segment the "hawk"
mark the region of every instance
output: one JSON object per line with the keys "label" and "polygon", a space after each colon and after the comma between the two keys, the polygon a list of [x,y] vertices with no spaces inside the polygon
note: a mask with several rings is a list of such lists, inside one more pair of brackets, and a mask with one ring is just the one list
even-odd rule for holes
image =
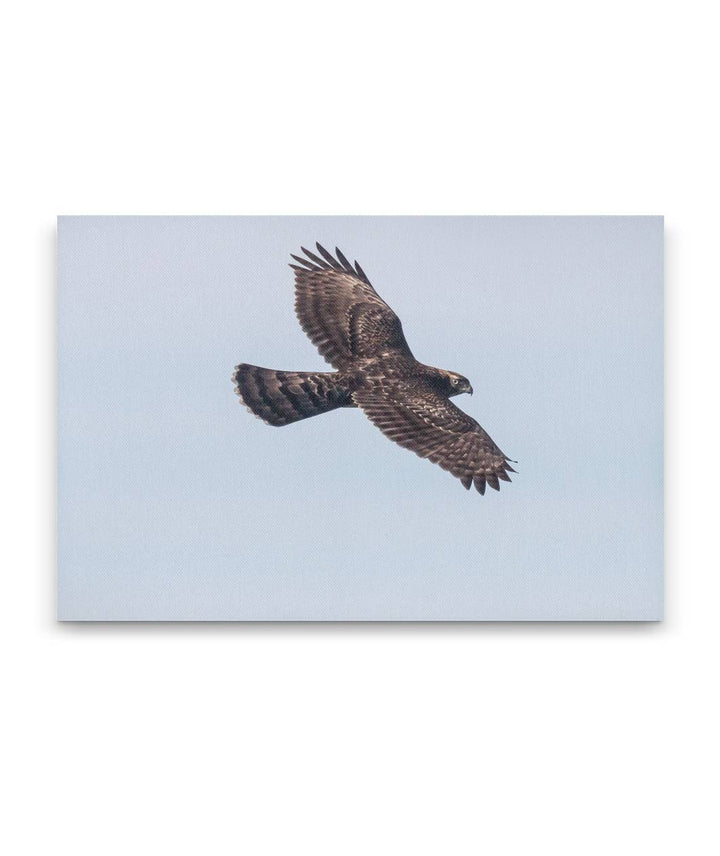
{"label": "hawk", "polygon": [[422,364],[414,358],[405,338],[399,318],[375,290],[357,260],[353,267],[337,247],[334,256],[317,243],[317,254],[301,247],[306,258],[292,254],[295,277],[295,310],[303,330],[336,372],[303,372],[274,370],[243,363],[234,368],[235,392],[250,411],[271,426],[282,426],[342,407],[358,407],[389,439],[438,465],[459,479],[467,490],[473,485],[483,495],[487,485],[499,491],[499,480],[509,481],[510,461],[478,423],[448,400],[455,395],[473,392],[470,382],[463,375]]}

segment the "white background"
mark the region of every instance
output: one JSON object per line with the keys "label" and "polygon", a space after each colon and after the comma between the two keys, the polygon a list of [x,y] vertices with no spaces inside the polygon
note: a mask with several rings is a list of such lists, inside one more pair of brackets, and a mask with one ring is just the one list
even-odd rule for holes
{"label": "white background", "polygon": [[[335,3],[69,3],[17,3],[5,12],[0,50],[3,93],[2,178],[4,481],[2,808],[0,843],[8,854],[308,853],[671,854],[717,852],[717,643],[718,639],[717,484],[718,165],[716,29],[710,3],[359,3],[344,11]],[[663,213],[667,230],[667,620],[663,625],[481,626],[59,626],[54,623],[54,216],[59,213],[271,213]]]}

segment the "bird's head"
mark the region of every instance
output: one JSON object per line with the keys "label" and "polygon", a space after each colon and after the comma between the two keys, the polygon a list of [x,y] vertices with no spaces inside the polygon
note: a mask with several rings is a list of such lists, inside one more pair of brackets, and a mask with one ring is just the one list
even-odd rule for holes
{"label": "bird's head", "polygon": [[452,372],[446,372],[446,378],[449,389],[448,390],[448,395],[452,396],[465,393],[473,394],[473,389],[468,379],[462,375]]}

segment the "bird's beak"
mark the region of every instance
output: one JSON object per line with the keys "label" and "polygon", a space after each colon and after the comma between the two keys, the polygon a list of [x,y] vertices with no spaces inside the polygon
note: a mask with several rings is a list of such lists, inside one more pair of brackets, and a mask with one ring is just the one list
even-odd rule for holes
{"label": "bird's beak", "polygon": [[468,392],[471,395],[473,395],[473,390],[472,386],[470,386]]}

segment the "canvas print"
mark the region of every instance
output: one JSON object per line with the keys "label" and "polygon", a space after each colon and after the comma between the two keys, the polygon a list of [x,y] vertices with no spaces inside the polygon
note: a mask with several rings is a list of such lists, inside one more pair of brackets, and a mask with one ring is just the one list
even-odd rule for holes
{"label": "canvas print", "polygon": [[58,617],[64,621],[658,621],[663,616],[663,222],[661,217],[59,217],[58,226]]}

